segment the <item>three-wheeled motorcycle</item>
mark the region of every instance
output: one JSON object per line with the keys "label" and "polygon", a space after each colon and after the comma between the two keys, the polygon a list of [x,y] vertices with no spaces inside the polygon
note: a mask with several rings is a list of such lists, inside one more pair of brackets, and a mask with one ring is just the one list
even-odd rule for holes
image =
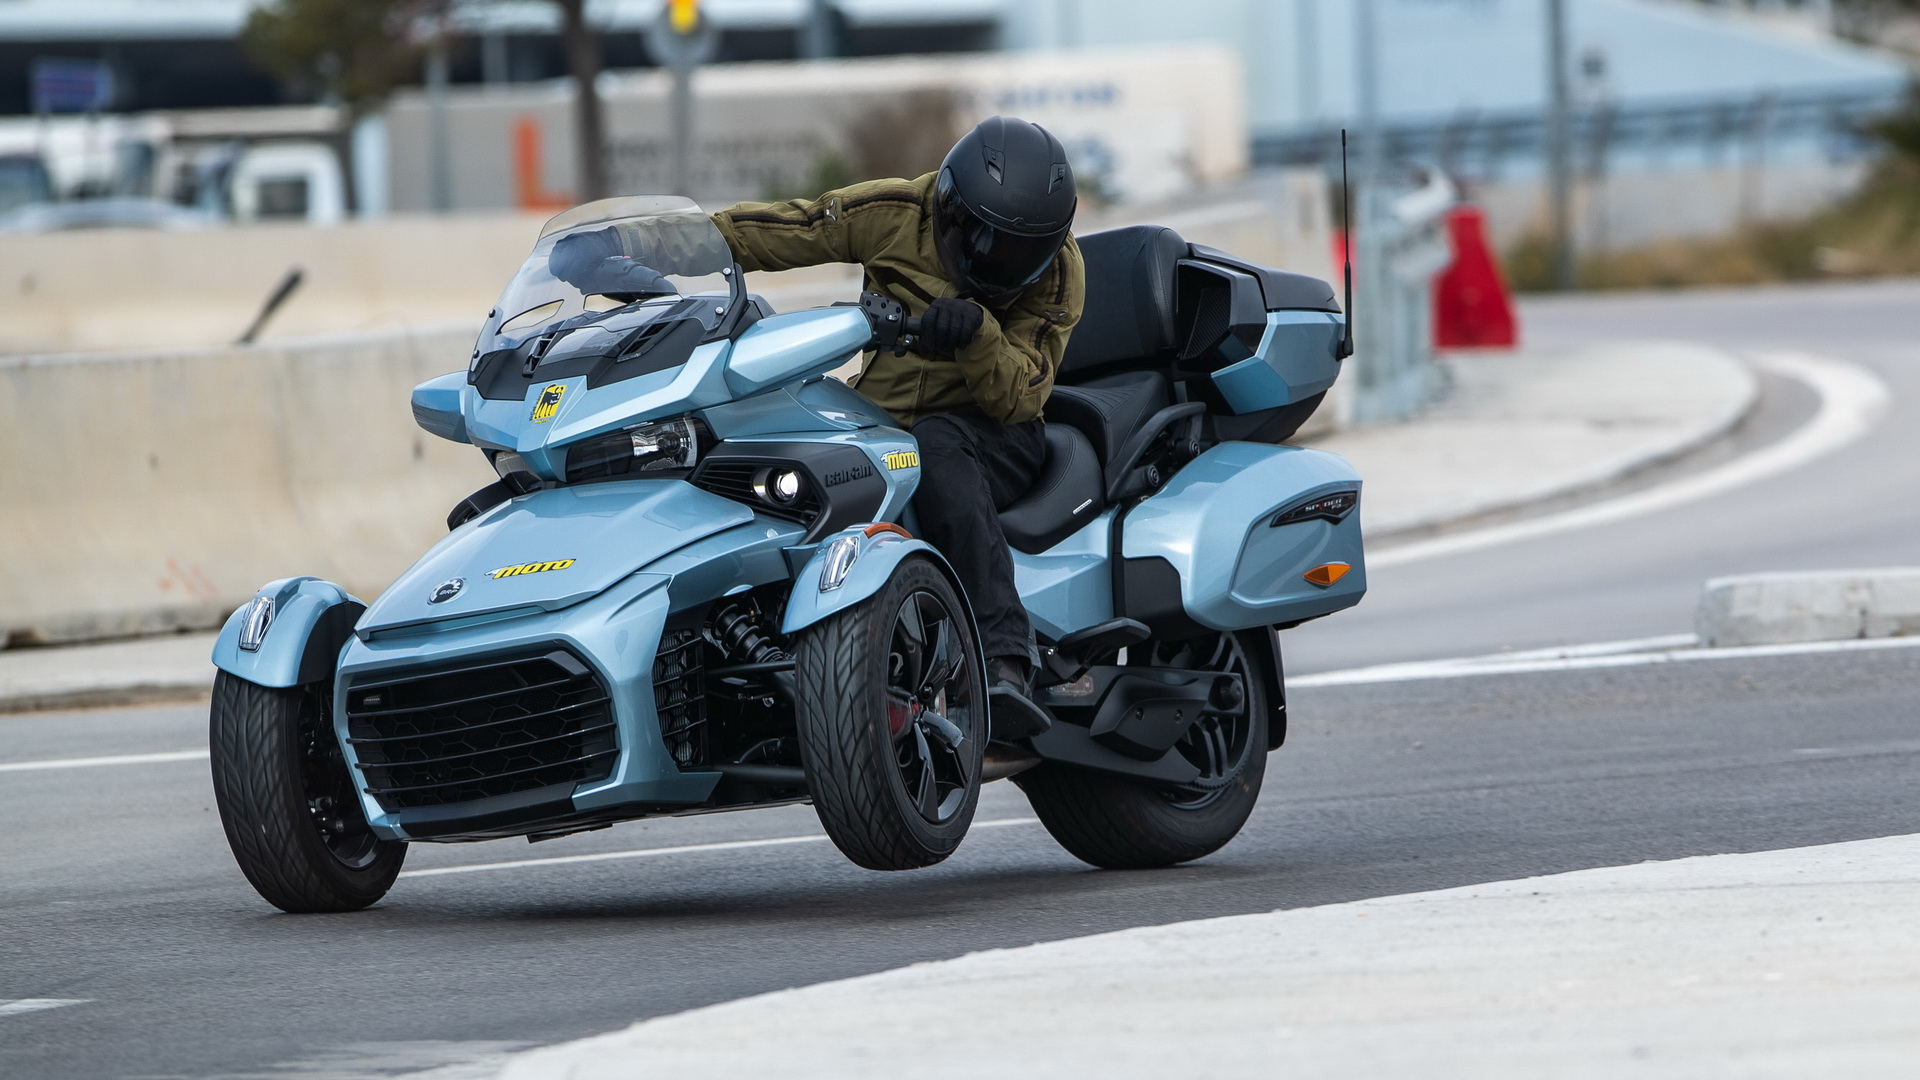
{"label": "three-wheeled motorcycle", "polygon": [[1046,409],[1046,464],[1032,490],[1000,516],[1043,659],[1035,696],[1055,720],[1043,735],[1006,744],[991,741],[983,668],[968,600],[942,553],[914,535],[918,448],[884,411],[829,374],[869,350],[911,348],[917,321],[877,292],[850,304],[778,314],[752,294],[711,219],[685,198],[629,197],[590,203],[553,217],[486,321],[468,368],[419,385],[411,403],[421,428],[484,452],[500,478],[451,509],[448,534],[369,605],[312,576],[273,581],[228,620],[216,645],[211,744],[217,804],[236,860],[264,899],[290,912],[361,909],[390,890],[409,843],[554,838],[637,818],[811,802],[831,840],[856,864],[881,871],[927,866],[949,857],[970,827],[982,782],[1013,776],[1049,832],[1074,855],[1101,867],[1161,867],[1214,852],[1244,825],[1287,724],[1278,630],[1357,604],[1365,589],[1356,473],[1333,454],[1284,444],[1336,379],[1344,353],[1341,309],[1327,283],[1250,263],[1146,225],[1082,236],[1088,297]]}

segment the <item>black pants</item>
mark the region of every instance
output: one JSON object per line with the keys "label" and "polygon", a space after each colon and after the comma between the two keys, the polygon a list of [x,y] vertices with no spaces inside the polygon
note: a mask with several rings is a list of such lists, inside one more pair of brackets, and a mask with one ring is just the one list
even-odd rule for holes
{"label": "black pants", "polygon": [[996,513],[1023,497],[1040,472],[1045,456],[1044,422],[1037,420],[1010,425],[997,424],[975,407],[923,418],[911,428],[920,452],[921,474],[914,502],[921,534],[951,562],[972,604],[981,633],[983,654],[988,657],[1015,656],[1032,659],[1032,639],[1029,622],[1016,590],[1012,559]]}

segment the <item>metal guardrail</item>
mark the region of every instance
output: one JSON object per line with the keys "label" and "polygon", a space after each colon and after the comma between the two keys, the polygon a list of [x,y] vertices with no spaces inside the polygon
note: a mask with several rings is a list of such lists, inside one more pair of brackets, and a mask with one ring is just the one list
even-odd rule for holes
{"label": "metal guardrail", "polygon": [[1446,232],[1446,213],[1458,200],[1458,191],[1442,170],[1424,167],[1407,173],[1418,186],[1396,194],[1384,187],[1364,202],[1355,241],[1355,356],[1348,360],[1352,389],[1345,420],[1358,423],[1402,419],[1433,397],[1441,377],[1434,362],[1433,287],[1434,277],[1451,262],[1452,252]]}
{"label": "metal guardrail", "polygon": [[[1588,168],[1597,167],[1614,150],[1702,147],[1712,151],[1789,136],[1811,136],[1821,139],[1829,156],[1854,157],[1870,152],[1872,144],[1864,129],[1872,120],[1900,106],[1905,90],[1879,86],[1836,90],[1770,92],[1754,95],[1676,98],[1623,104],[1607,103],[1577,107],[1570,118],[1572,144]],[[1544,110],[1509,110],[1498,112],[1465,111],[1449,117],[1386,123],[1382,129],[1386,160],[1422,159],[1436,162],[1452,176],[1492,177],[1508,159],[1543,155],[1548,130]],[[1315,127],[1253,138],[1252,157],[1257,166],[1332,165],[1338,161],[1339,127]]]}

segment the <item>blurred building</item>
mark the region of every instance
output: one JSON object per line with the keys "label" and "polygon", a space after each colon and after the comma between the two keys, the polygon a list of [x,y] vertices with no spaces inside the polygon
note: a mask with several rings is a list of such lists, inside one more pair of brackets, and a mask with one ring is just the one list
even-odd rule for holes
{"label": "blurred building", "polygon": [[[1568,0],[1575,89],[1585,104],[1625,110],[1662,105],[1750,100],[1763,95],[1876,96],[1883,101],[1903,90],[1909,74],[1899,60],[1814,31],[1818,24],[1769,18],[1773,8],[1709,7],[1683,0]],[[1239,50],[1248,76],[1250,126],[1259,157],[1275,158],[1288,143],[1357,121],[1355,14],[1359,0],[1098,0],[1026,0],[1004,5],[1001,42],[1012,48],[1070,48],[1152,42],[1218,41]],[[1405,130],[1514,118],[1537,123],[1547,99],[1545,0],[1376,0],[1382,119]]]}
{"label": "blurred building", "polygon": [[[1220,130],[1238,131],[1242,163],[1333,167],[1338,129],[1356,124],[1356,0],[704,0],[719,41],[713,65],[703,72],[694,193],[711,200],[800,190],[859,174],[923,165],[926,148],[888,132],[920,109],[920,137],[946,132],[926,111],[941,94],[953,98],[953,119],[1010,110],[1062,125],[1097,196],[1142,200],[1222,176],[1212,144]],[[344,116],[324,103],[299,101],[248,62],[237,37],[255,0],[0,0],[0,203],[106,195],[155,196],[220,214],[324,219],[432,206],[423,172],[433,134],[421,92],[402,90],[386,114],[347,133]],[[1899,59],[1839,40],[1817,0],[1570,0],[1574,144],[1587,240],[1606,245],[1800,212],[1849,188],[1874,150],[1864,122],[1900,99],[1909,75]],[[1546,124],[1545,0],[1376,0],[1381,135],[1391,159],[1432,162],[1488,203],[1503,241],[1526,227],[1537,199]],[[455,0],[447,138],[453,208],[546,206],[569,194],[573,156],[556,9],[548,0]],[[603,34],[613,170],[621,188],[661,187],[667,174],[659,78],[644,41],[662,0],[589,0],[589,16]],[[97,111],[139,115],[123,122],[32,121],[37,67],[52,60],[94,65],[101,85]],[[1168,50],[1224,60],[1166,64],[1127,58]],[[845,68],[810,69],[793,62],[818,55],[853,58]],[[911,151],[888,156],[876,141]],[[271,142],[265,162],[247,158]]]}
{"label": "blurred building", "polygon": [[[715,62],[798,59],[808,55],[818,11],[828,12],[827,50],[849,57],[1203,43],[1233,48],[1247,73],[1250,131],[1259,140],[1350,122],[1354,113],[1355,0],[831,0],[705,0],[703,7],[720,32]],[[1568,0],[1581,93],[1624,105],[1772,92],[1887,90],[1905,83],[1901,63],[1814,31],[1819,20],[1771,18],[1778,12],[1824,11],[1824,4],[1776,0],[1755,4],[1703,4],[1688,0]],[[247,61],[236,39],[254,0],[0,0],[0,114],[30,112],[32,61],[47,57],[102,60],[113,70],[115,111],[284,103],[286,92]],[[1545,96],[1543,0],[1378,0],[1383,111],[1394,122],[1539,111]],[[456,84],[539,81],[564,75],[554,5],[543,0],[470,0],[457,3],[451,77]],[[643,35],[658,16],[661,0],[589,0],[609,69],[652,67]]]}
{"label": "blurred building", "polygon": [[[1247,170],[1248,140],[1242,74],[1234,52],[1215,44],[1172,48],[976,54],[935,58],[882,58],[711,65],[697,73],[689,195],[710,203],[802,196],[871,176],[916,175],[934,168],[959,134],[996,112],[1022,115],[1046,126],[1066,143],[1088,203],[1164,201],[1196,186],[1235,179]],[[505,87],[456,87],[447,94],[444,116],[449,169],[447,207],[454,209],[548,209],[568,204],[577,185],[571,82],[552,80]],[[616,191],[670,191],[674,172],[666,75],[658,72],[624,72],[603,79],[609,171]],[[388,165],[384,204],[399,212],[431,209],[434,111],[431,95],[411,89],[396,96],[377,126]]]}
{"label": "blurred building", "polygon": [[[1716,233],[1739,223],[1801,214],[1853,189],[1878,150],[1867,123],[1900,102],[1910,77],[1902,59],[1836,37],[1827,4],[1781,0],[1709,4],[1686,0],[1567,0],[1577,220],[1580,241],[1590,247],[1619,246],[1661,237]],[[1487,206],[1496,237],[1504,245],[1539,223],[1548,91],[1545,0],[1373,0],[1381,134],[1389,160],[1435,163]],[[1001,40],[1010,47],[1081,48],[1140,41],[1220,41],[1240,51],[1247,76],[1252,159],[1256,165],[1318,164],[1334,169],[1339,129],[1357,125],[1357,0],[1195,0],[1177,5],[1143,0],[1036,0],[1006,7]]]}
{"label": "blurred building", "polygon": [[[257,0],[0,0],[0,115],[32,113],[32,70],[36,59],[55,58],[103,61],[113,72],[113,111],[248,106],[299,102],[247,58],[239,44],[239,33]],[[1007,0],[844,0],[836,6],[831,45],[839,55],[860,56],[981,51],[996,47]],[[565,74],[556,7],[545,0],[457,0],[450,74],[455,83],[540,81]],[[812,11],[810,0],[707,0],[703,6],[720,32],[716,62],[795,59],[805,55]],[[653,67],[642,38],[659,13],[660,0],[589,0],[589,15],[601,34],[608,68]]]}

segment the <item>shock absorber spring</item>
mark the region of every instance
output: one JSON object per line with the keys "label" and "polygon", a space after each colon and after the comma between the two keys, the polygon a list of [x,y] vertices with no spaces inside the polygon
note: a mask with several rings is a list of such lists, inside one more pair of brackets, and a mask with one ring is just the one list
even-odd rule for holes
{"label": "shock absorber spring", "polygon": [[787,653],[772,642],[759,627],[752,614],[737,605],[730,605],[717,614],[711,623],[711,635],[714,642],[731,660],[741,663],[767,663],[790,659]]}

